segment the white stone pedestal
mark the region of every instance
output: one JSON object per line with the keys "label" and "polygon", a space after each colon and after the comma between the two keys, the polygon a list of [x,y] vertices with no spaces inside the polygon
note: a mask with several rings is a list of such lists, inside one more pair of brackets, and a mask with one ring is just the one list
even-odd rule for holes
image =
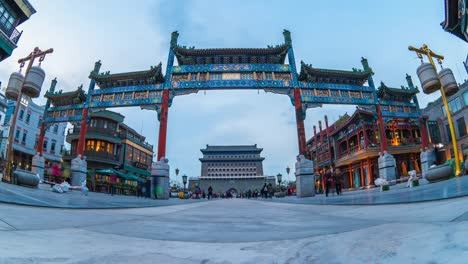
{"label": "white stone pedestal", "polygon": [[86,180],[87,168],[87,164],[85,156],[82,160],[81,155],[78,155],[78,157],[71,160],[71,185],[74,186],[82,186],[83,184]]}
{"label": "white stone pedestal", "polygon": [[434,152],[433,149],[423,151],[421,148],[420,161],[421,159],[421,172],[423,177],[426,177],[426,175],[430,166],[436,161],[436,157]]}
{"label": "white stone pedestal", "polygon": [[33,156],[31,168],[31,172],[39,176],[41,183],[44,179],[44,175],[45,159],[44,157],[39,155],[39,153],[38,153],[34,156]]}
{"label": "white stone pedestal", "polygon": [[385,150],[382,156],[382,153],[379,153],[378,163],[379,169],[379,177],[387,181],[392,181],[396,179],[396,161],[394,157],[386,151]]}
{"label": "white stone pedestal", "polygon": [[315,181],[313,163],[311,160],[306,159],[302,154],[297,157],[297,161],[295,165],[296,187],[296,196],[299,198],[307,197],[311,197],[315,196],[315,186],[314,179]]}
{"label": "white stone pedestal", "polygon": [[151,197],[154,199],[169,199],[169,188],[170,190],[169,175],[170,167],[168,163],[168,159],[162,156],[161,160],[152,164],[151,175],[152,180],[151,187]]}

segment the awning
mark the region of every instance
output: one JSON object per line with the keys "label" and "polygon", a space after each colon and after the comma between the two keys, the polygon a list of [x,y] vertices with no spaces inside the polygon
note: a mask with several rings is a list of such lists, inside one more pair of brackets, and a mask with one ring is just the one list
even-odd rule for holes
{"label": "awning", "polygon": [[124,179],[129,180],[137,181],[145,183],[146,181],[146,179],[141,178],[137,176],[129,174],[126,174],[111,168],[107,168],[109,169],[100,169],[96,170],[96,174],[109,175],[115,174],[119,177]]}

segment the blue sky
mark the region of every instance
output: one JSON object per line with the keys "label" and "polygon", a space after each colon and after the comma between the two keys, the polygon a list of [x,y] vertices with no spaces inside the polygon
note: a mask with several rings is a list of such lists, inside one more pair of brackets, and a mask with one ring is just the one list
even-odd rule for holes
{"label": "blue sky", "polygon": [[[444,20],[443,0],[343,1],[278,1],[274,0],[240,1],[109,1],[49,1],[29,0],[38,11],[31,19],[18,28],[24,31],[18,47],[11,57],[0,64],[0,79],[5,87],[10,73],[18,69],[17,59],[28,54],[36,45],[43,49],[52,47],[56,51],[42,63],[48,74],[42,92],[47,89],[52,78],[58,77],[58,89],[73,90],[82,83],[86,88],[89,82],[87,77],[95,61],[102,60],[102,70],[114,72],[143,70],[162,62],[165,69],[171,32],[178,29],[180,44],[202,48],[217,47],[263,47],[283,43],[282,29],[291,30],[297,64],[302,60],[316,67],[348,70],[354,67],[361,68],[360,57],[366,57],[375,73],[374,81],[378,84],[382,81],[393,88],[405,84],[405,74],[410,73],[419,87],[415,71],[420,61],[406,49],[408,45],[420,46],[425,42],[435,51],[446,56],[445,66],[452,68],[459,83],[468,77],[461,62],[467,57],[468,45],[442,30],[439,24]],[[183,175],[196,176],[200,174],[199,149],[208,144],[257,144],[264,149],[264,170],[267,175],[285,174],[285,166],[293,168],[297,149],[294,109],[286,96],[266,93],[262,91],[209,91],[175,98],[169,113],[167,153],[173,171],[177,166]],[[156,113],[135,108],[115,109],[126,116],[125,123],[144,133],[149,142],[157,147],[158,124]],[[329,106],[308,110],[305,123],[307,139],[314,133],[312,127],[327,113],[331,123],[346,112],[352,113],[354,106]],[[422,107],[439,96],[419,94],[419,101]],[[37,103],[45,103],[44,98],[38,98]]]}

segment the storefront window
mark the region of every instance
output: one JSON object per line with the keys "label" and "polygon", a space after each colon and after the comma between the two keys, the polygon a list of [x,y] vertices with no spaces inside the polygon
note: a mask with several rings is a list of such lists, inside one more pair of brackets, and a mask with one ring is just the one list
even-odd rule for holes
{"label": "storefront window", "polygon": [[127,145],[126,156],[126,161],[128,162],[132,162],[133,154],[133,147]]}

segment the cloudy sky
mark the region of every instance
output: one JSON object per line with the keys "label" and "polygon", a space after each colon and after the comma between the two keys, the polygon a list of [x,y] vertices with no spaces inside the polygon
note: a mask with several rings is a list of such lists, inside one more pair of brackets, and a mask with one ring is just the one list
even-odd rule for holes
{"label": "cloudy sky", "polygon": [[[395,87],[405,84],[405,74],[416,75],[415,70],[419,63],[417,56],[406,49],[408,45],[420,46],[425,42],[435,51],[446,56],[445,66],[452,68],[459,83],[468,77],[461,62],[467,57],[468,45],[442,30],[440,24],[444,19],[443,0],[400,0],[386,1],[364,0],[294,1],[260,0],[222,1],[218,0],[180,1],[171,0],[159,1],[82,0],[52,1],[29,0],[38,11],[18,29],[24,31],[18,47],[10,58],[0,63],[0,80],[5,87],[10,73],[18,69],[17,59],[26,55],[36,46],[42,49],[54,48],[54,53],[48,56],[43,65],[48,74],[42,92],[47,89],[52,78],[57,77],[59,90],[70,91],[83,83],[86,88],[89,82],[87,77],[95,61],[102,60],[102,71],[118,72],[144,70],[161,62],[165,68],[171,31],[179,30],[179,44],[202,48],[219,47],[263,47],[283,43],[282,29],[290,29],[297,63],[302,60],[316,67],[349,70],[354,67],[360,68],[360,57],[366,57],[374,71],[376,84],[383,80],[387,85]],[[285,174],[285,166],[293,167],[298,150],[294,111],[288,97],[255,90],[251,91],[210,91],[177,97],[169,111],[167,153],[172,169],[179,168],[182,174],[197,176],[200,172],[200,149],[207,144],[257,144],[264,149],[264,170],[267,175]],[[158,122],[156,113],[134,107],[115,110],[126,116],[125,123],[142,132],[157,149]],[[352,113],[354,106],[330,106],[307,110],[306,132],[308,139],[313,133],[312,127],[327,113],[332,122],[345,113]],[[439,95],[419,95],[419,102],[424,106]],[[37,98],[37,103],[44,104],[44,98]]]}

